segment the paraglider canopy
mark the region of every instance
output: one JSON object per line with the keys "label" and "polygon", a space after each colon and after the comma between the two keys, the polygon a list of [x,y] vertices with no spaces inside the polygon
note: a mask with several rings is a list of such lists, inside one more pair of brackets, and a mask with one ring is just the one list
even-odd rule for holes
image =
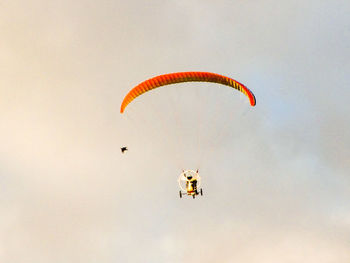
{"label": "paraglider canopy", "polygon": [[166,85],[184,82],[211,82],[229,86],[241,92],[248,97],[248,98],[252,107],[256,105],[256,100],[254,95],[247,87],[231,78],[221,75],[215,73],[205,72],[180,72],[178,73],[173,73],[161,75],[152,78],[140,83],[131,90],[129,92],[125,97],[121,105],[120,112],[123,113],[128,104],[132,102],[135,98],[150,90]]}

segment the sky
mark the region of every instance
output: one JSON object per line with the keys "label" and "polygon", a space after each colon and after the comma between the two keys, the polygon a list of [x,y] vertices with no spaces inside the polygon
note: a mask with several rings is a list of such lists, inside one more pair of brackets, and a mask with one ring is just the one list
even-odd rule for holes
{"label": "sky", "polygon": [[[350,263],[350,109],[347,101],[350,95],[350,2],[346,0],[230,1],[226,0],[128,1],[4,0],[0,7],[0,263],[83,262],[228,262],[259,263],[289,262]],[[257,105],[252,108],[244,96],[226,87],[212,84],[194,83],[174,85],[147,93],[130,104],[122,116],[119,112],[120,104],[127,92],[141,81],[160,74],[180,71],[207,71],[229,76],[245,84],[256,95]],[[179,198],[177,181],[182,169],[200,169],[204,195],[197,198]],[[128,146],[129,150],[125,155],[120,153],[120,146]]]}

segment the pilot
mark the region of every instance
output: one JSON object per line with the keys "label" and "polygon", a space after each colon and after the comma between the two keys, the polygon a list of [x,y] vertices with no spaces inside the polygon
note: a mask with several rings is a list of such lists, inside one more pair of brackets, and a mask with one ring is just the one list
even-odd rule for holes
{"label": "pilot", "polygon": [[120,148],[122,153],[125,153],[123,152],[128,151],[128,148],[127,147],[122,147]]}
{"label": "pilot", "polygon": [[197,187],[197,181],[196,179],[191,176],[193,175],[188,175],[187,178],[186,185],[186,189],[187,187],[188,191],[196,191]]}

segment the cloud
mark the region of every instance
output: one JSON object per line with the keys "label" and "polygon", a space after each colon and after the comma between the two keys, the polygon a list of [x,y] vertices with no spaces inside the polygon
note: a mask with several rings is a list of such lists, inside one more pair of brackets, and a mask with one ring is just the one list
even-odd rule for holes
{"label": "cloud", "polygon": [[[349,80],[349,33],[346,28],[350,6],[347,1],[276,2],[267,0],[258,3],[250,1],[159,1],[150,3],[113,1],[94,2],[13,1],[4,4],[0,23],[3,29],[0,47],[1,66],[0,95],[0,203],[0,262],[110,262],[114,261],[137,262],[141,261],[162,262],[218,261],[263,262],[298,261],[319,262],[348,262],[349,202],[349,117],[347,104]],[[257,107],[251,108],[238,94],[227,88],[208,85],[180,85],[152,92],[133,102],[126,115],[119,115],[119,103],[130,88],[147,78],[163,73],[188,70],[207,70],[230,76],[248,85],[257,96]],[[195,200],[178,199],[177,178],[182,169],[197,169],[201,172],[204,196]],[[127,154],[121,156],[119,146],[129,146]]]}

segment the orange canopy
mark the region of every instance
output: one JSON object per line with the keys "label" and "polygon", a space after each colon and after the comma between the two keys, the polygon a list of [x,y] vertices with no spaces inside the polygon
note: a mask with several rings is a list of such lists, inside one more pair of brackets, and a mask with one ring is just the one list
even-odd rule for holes
{"label": "orange canopy", "polygon": [[180,72],[178,73],[173,73],[161,75],[152,78],[142,82],[133,88],[125,97],[121,105],[120,113],[123,113],[127,105],[132,102],[135,98],[148,91],[166,85],[184,82],[211,82],[226,85],[238,90],[247,96],[250,102],[251,106],[255,106],[256,100],[254,94],[246,87],[242,84],[228,77],[221,75],[213,73],[207,72]]}

